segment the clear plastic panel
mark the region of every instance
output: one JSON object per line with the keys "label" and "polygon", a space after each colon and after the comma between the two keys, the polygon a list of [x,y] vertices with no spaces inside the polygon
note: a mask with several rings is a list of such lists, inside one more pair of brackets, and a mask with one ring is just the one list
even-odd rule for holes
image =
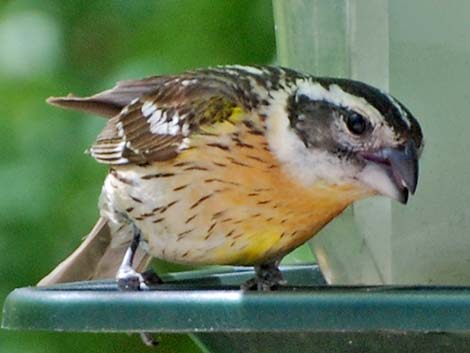
{"label": "clear plastic panel", "polygon": [[470,110],[470,2],[463,0],[452,1],[362,0],[353,1],[343,0],[274,0],[279,62],[283,65],[303,70],[319,76],[334,76],[355,78],[389,91],[405,104],[420,120],[425,134],[426,148],[420,164],[421,172],[418,190],[407,206],[379,197],[362,201],[349,208],[310,242],[320,265],[330,283],[415,283],[470,284],[470,233],[470,188],[466,186],[470,178],[470,158],[465,151],[470,145],[470,119],[466,116]]}
{"label": "clear plastic panel", "polygon": [[412,1],[396,0],[390,2],[390,90],[414,110],[423,127],[426,145],[422,160],[421,178],[417,197],[413,199],[408,207],[393,207],[393,236],[392,241],[394,278],[403,282],[470,284],[470,125],[470,0],[439,1],[417,0]]}

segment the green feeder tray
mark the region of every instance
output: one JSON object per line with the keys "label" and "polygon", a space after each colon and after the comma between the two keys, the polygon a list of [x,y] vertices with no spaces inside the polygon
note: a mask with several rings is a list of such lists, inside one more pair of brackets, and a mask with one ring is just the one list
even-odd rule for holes
{"label": "green feeder tray", "polygon": [[141,332],[192,333],[206,352],[274,352],[278,353],[325,352],[445,352],[470,352],[470,287],[348,286],[327,286],[316,266],[286,266],[282,270],[290,285],[274,292],[241,292],[238,285],[253,275],[253,271],[242,268],[227,269],[226,272],[198,271],[173,274],[166,278],[167,283],[149,291],[133,292],[119,292],[114,281],[99,281],[72,283],[40,288],[30,287],[17,289],[7,297],[3,312],[2,328],[14,330],[36,330],[88,332]]}

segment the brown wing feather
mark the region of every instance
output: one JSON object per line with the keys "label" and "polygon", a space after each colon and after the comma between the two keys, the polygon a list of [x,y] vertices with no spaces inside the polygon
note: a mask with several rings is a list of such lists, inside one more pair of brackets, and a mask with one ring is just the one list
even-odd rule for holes
{"label": "brown wing feather", "polygon": [[203,124],[210,123],[227,119],[236,107],[242,106],[233,90],[222,82],[209,79],[187,76],[175,76],[166,80],[150,94],[146,94],[133,101],[128,105],[116,116],[109,120],[106,126],[90,150],[91,155],[101,163],[110,164],[125,164],[134,163],[139,164],[167,160],[175,157],[184,146],[185,140]]}

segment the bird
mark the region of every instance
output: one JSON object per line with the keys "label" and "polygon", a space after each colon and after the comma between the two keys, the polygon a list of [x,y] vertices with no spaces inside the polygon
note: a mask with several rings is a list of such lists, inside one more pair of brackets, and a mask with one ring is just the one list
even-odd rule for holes
{"label": "bird", "polygon": [[285,283],[278,265],[284,256],[310,239],[353,202],[376,195],[385,195],[405,205],[417,188],[419,159],[424,146],[422,129],[413,114],[392,95],[362,82],[343,78],[318,77],[284,67],[257,65],[228,65],[187,71],[180,74],[154,76],[136,80],[121,81],[113,88],[88,97],[69,96],[48,98],[49,104],[102,116],[109,120],[88,152],[97,162],[107,165],[108,171],[99,200],[100,219],[78,249],[38,283],[42,286],[65,282],[115,277],[120,290],[144,290],[162,281],[157,274],[145,271],[152,257],[176,263],[195,265],[237,265],[255,267],[255,277],[242,285],[242,289],[271,290]]}

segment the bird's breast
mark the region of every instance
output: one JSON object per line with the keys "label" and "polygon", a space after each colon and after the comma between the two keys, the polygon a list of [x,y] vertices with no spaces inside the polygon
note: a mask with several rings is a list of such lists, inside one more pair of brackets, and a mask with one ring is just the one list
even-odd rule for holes
{"label": "bird's breast", "polygon": [[272,154],[262,131],[250,129],[248,125],[245,129],[220,135],[210,132],[193,138],[191,146],[172,160],[144,166],[123,166],[112,169],[106,181],[103,193],[111,209],[124,213],[140,228],[148,245],[149,252],[154,256],[175,262],[194,264],[225,264],[250,265],[281,257],[313,236],[327,223],[358,197],[361,191],[352,185],[327,185],[321,182],[309,188],[299,185],[292,180]]}

